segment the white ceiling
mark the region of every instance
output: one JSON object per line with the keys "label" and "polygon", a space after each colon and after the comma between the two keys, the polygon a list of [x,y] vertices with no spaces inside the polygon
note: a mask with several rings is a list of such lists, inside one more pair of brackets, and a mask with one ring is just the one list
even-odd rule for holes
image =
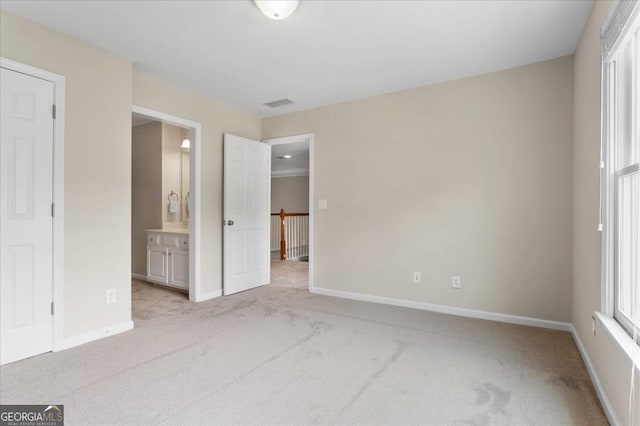
{"label": "white ceiling", "polygon": [[[272,165],[272,177],[302,175],[309,175],[309,141],[276,145],[272,145],[271,151]],[[290,159],[277,158],[286,154],[291,155]]]}
{"label": "white ceiling", "polygon": [[[169,81],[177,85],[263,116],[280,114],[508,68],[572,54],[592,7],[592,1],[549,0],[545,1],[302,1],[297,11],[288,20],[276,21],[265,18],[251,1],[3,1],[2,8],[129,58],[134,62],[135,69]],[[261,105],[282,98],[291,98],[296,104],[273,109]]]}

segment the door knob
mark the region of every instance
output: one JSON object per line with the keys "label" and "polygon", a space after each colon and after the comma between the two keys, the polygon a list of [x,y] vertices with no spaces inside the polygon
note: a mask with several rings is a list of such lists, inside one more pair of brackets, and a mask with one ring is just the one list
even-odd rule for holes
{"label": "door knob", "polygon": [[226,225],[231,226],[235,223],[234,222],[233,220],[225,220],[224,222],[223,220],[223,225]]}

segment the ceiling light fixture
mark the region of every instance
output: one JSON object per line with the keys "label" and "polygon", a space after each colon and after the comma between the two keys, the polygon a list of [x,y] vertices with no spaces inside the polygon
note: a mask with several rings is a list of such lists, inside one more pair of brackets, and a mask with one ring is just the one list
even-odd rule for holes
{"label": "ceiling light fixture", "polygon": [[254,0],[255,4],[266,17],[276,20],[283,20],[289,17],[297,8],[299,4],[299,0]]}

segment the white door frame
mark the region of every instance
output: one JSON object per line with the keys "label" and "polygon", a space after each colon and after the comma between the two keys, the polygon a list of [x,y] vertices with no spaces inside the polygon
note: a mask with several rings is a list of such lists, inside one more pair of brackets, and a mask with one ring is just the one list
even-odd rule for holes
{"label": "white door frame", "polygon": [[309,286],[309,291],[313,292],[314,287],[313,283],[314,257],[314,214],[315,209],[314,196],[314,133],[303,134],[267,139],[263,140],[263,142],[271,145],[279,145],[297,142],[309,142],[309,260],[309,276],[308,280]]}
{"label": "white door frame", "polygon": [[63,298],[64,233],[64,176],[65,112],[65,77],[61,75],[15,61],[4,57],[0,57],[0,67],[41,79],[52,82],[54,87],[54,103],[56,107],[56,116],[54,121],[53,138],[53,185],[52,189],[54,206],[53,231],[53,245],[52,249],[53,259],[52,271],[53,299],[54,306],[53,311],[53,352],[65,349],[64,343]]}
{"label": "white door frame", "polygon": [[201,170],[202,144],[202,128],[201,123],[139,106],[133,104],[131,112],[168,124],[181,127],[189,127],[194,129],[194,142],[190,148],[190,192],[194,195],[192,200],[193,214],[190,215],[189,226],[189,300],[193,302],[200,302],[212,297],[202,294],[201,279],[201,196],[202,181]]}

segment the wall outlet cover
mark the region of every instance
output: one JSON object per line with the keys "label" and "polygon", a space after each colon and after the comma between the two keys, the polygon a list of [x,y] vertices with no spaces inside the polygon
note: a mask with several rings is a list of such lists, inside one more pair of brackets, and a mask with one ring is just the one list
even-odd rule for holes
{"label": "wall outlet cover", "polygon": [[107,289],[106,292],[106,302],[107,304],[111,304],[116,303],[116,290],[114,289]]}
{"label": "wall outlet cover", "polygon": [[453,276],[452,281],[452,288],[456,289],[460,289],[462,288],[461,281],[461,277],[459,276]]}

